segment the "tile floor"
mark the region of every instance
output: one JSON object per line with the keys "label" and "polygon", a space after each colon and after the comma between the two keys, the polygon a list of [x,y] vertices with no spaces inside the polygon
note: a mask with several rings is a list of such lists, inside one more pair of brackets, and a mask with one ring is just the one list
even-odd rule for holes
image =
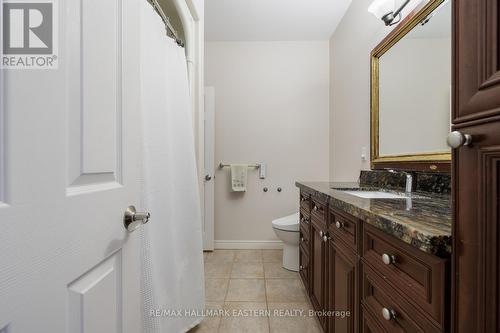
{"label": "tile floor", "polygon": [[[268,310],[260,312],[261,315],[241,316],[222,316],[206,317],[200,325],[189,332],[192,333],[321,333],[320,329],[316,319],[307,315],[311,307],[298,273],[287,270],[281,267],[282,255],[282,250],[217,250],[205,254],[206,304],[207,309],[229,310],[231,314],[241,310],[255,310],[251,312],[256,314],[260,310]],[[296,310],[303,310],[303,316],[280,316],[276,309],[282,314],[300,313]]]}

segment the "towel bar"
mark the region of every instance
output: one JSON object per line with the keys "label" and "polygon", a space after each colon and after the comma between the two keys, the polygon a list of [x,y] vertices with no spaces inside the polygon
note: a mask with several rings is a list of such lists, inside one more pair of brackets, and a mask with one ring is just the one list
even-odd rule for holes
{"label": "towel bar", "polygon": [[[260,168],[261,165],[259,164],[249,164],[248,167],[251,168]],[[226,164],[221,162],[219,165],[219,168],[229,167],[232,165],[230,164]]]}

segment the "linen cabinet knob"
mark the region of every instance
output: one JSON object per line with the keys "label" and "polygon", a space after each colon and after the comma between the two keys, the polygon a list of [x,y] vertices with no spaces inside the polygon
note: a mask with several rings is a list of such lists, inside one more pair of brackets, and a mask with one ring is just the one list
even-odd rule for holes
{"label": "linen cabinet knob", "polygon": [[450,133],[449,134],[447,138],[447,143],[449,147],[454,148],[458,148],[462,146],[469,146],[472,142],[472,136],[469,134],[464,134],[458,131],[454,131]]}

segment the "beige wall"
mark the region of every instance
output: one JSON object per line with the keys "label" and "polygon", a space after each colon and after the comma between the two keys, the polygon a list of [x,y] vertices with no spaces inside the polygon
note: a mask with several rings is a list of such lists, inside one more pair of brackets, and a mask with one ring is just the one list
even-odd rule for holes
{"label": "beige wall", "polygon": [[[370,150],[370,52],[387,34],[391,29],[384,26],[383,22],[368,12],[367,9],[371,2],[366,0],[353,0],[348,10],[330,40],[330,80],[330,129],[330,179],[334,181],[354,181],[358,179],[360,170],[370,169]],[[367,158],[364,162],[361,158],[362,147],[366,148]],[[406,12],[411,9],[407,7]]]}
{"label": "beige wall", "polygon": [[[248,190],[245,194],[230,193],[229,169],[216,171],[215,192],[215,240],[240,241],[250,240],[267,241],[277,240],[270,225],[273,219],[297,212],[298,192],[294,184],[296,180],[328,180],[329,174],[329,56],[329,41],[318,42],[207,42],[205,55],[206,67],[206,85],[215,87],[216,103],[216,162],[265,162],[268,168],[268,177],[264,180],[259,180],[257,171],[249,171]],[[279,185],[283,188],[282,194],[275,191]],[[270,187],[268,194],[262,191],[264,186]]]}

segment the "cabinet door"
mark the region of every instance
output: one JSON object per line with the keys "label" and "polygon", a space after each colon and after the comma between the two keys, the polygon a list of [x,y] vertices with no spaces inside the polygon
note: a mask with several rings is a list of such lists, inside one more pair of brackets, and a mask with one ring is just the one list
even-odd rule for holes
{"label": "cabinet door", "polygon": [[336,311],[336,314],[345,313],[345,316],[339,315],[333,315],[328,318],[328,332],[334,332],[353,333],[358,331],[358,303],[359,296],[358,289],[358,272],[357,257],[356,253],[338,242],[335,244],[331,239],[328,244],[328,309],[331,311]]}
{"label": "cabinet door", "polygon": [[500,312],[500,277],[499,272],[500,226],[500,122],[491,122],[459,129],[463,132],[473,136],[473,146],[458,148],[454,154],[455,168],[454,186],[455,196],[455,217],[453,235],[454,246],[453,250],[454,262],[454,315],[455,332],[498,332],[500,329],[497,317]]}
{"label": "cabinet door", "polygon": [[454,82],[454,99],[455,105],[452,119],[455,124],[488,117],[500,115],[500,61],[499,4],[498,0],[457,0],[453,2],[455,7],[454,16],[454,49],[455,53],[454,62],[455,71]]}
{"label": "cabinet door", "polygon": [[[325,310],[325,274],[326,244],[323,239],[324,234],[326,227],[314,220],[312,222],[311,249],[311,279],[310,278],[311,286],[311,301],[315,310]],[[318,318],[323,327],[325,324],[325,317],[320,317]]]}
{"label": "cabinet door", "polygon": [[500,313],[500,287],[499,264],[500,234],[499,229],[500,217],[500,89],[500,6],[498,0],[456,0],[454,14],[455,58],[453,128],[463,133],[472,135],[472,144],[454,150],[453,157],[454,224],[453,229],[453,292],[453,304],[452,323],[454,332],[499,332],[500,323],[497,319]]}
{"label": "cabinet door", "polygon": [[309,257],[308,253],[304,250],[302,246],[300,246],[299,251],[299,273],[302,280],[304,284],[304,286],[308,295],[310,294],[310,270]]}

